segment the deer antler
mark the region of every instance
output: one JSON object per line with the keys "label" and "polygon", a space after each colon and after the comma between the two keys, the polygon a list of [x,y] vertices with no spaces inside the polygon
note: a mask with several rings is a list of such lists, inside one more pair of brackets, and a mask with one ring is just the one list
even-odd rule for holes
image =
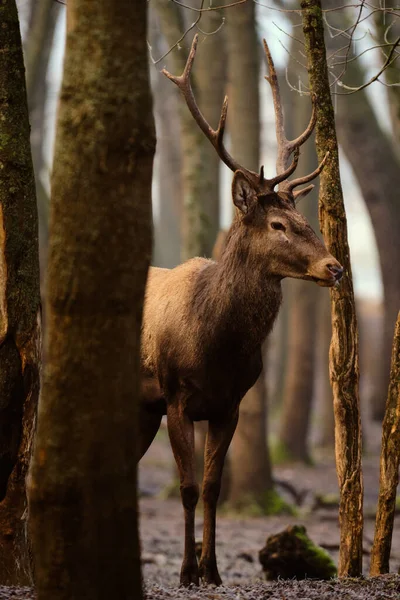
{"label": "deer antler", "polygon": [[[305,143],[312,133],[315,126],[317,117],[316,110],[316,94],[311,94],[312,106],[312,114],[308,125],[304,132],[295,139],[290,141],[286,137],[284,129],[284,124],[283,111],[278,80],[273,60],[266,40],[264,38],[263,43],[269,70],[269,75],[265,77],[271,87],[275,112],[276,126],[276,134],[278,145],[278,154],[276,163],[277,173],[284,173],[289,157],[293,152],[298,153],[301,145]],[[282,180],[278,190],[282,191],[291,192],[296,187],[312,180],[320,174],[327,160],[329,154],[328,152],[318,167],[309,175],[292,180],[293,181]],[[314,187],[308,185],[308,189]],[[299,192],[293,196],[301,194]]]}
{"label": "deer antler", "polygon": [[[286,169],[286,159],[283,168],[279,170],[277,175],[271,179],[264,179],[264,172],[262,166],[259,174],[243,167],[228,153],[223,143],[223,139],[227,114],[228,104],[228,99],[225,95],[218,127],[215,131],[208,123],[198,107],[194,96],[190,81],[191,72],[196,52],[198,40],[198,34],[195,34],[185,68],[181,76],[174,76],[165,69],[161,72],[178,86],[184,97],[188,107],[193,117],[200,128],[212,144],[223,162],[233,171],[239,170],[243,171],[248,178],[259,192],[272,191],[275,186],[283,181],[293,173],[297,166],[299,154],[298,151],[294,153],[292,164]],[[287,157],[288,158],[295,148],[293,145]]]}

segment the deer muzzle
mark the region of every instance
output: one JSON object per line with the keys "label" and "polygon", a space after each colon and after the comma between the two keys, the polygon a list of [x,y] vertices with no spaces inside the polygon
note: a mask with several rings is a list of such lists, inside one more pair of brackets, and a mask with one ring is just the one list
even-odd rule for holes
{"label": "deer muzzle", "polygon": [[341,264],[331,256],[322,260],[313,265],[309,268],[308,275],[319,285],[323,287],[331,287],[338,283],[342,277],[344,270]]}

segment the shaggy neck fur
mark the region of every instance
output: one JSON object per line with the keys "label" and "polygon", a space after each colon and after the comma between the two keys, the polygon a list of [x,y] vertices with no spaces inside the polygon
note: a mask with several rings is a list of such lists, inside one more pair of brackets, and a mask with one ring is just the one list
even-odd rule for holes
{"label": "shaggy neck fur", "polygon": [[264,257],[261,261],[251,252],[251,231],[236,218],[228,234],[219,263],[211,263],[200,273],[196,283],[194,307],[198,316],[210,325],[208,329],[217,337],[225,336],[236,345],[240,345],[241,351],[245,353],[253,351],[264,342],[272,327],[282,300],[281,279],[268,273],[268,259]]}

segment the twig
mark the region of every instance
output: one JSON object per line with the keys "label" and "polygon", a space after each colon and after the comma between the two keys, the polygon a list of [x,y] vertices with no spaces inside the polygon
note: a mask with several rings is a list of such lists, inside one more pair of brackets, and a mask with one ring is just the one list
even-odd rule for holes
{"label": "twig", "polygon": [[186,5],[178,0],[170,0],[174,3],[182,7],[192,11],[195,12],[201,13],[219,10],[233,7],[242,4],[243,4],[248,2],[252,0],[238,0],[229,4],[225,5],[221,5],[213,7],[203,8],[204,7],[197,8],[191,7],[193,6]]}
{"label": "twig", "polygon": [[204,0],[201,0],[200,11],[195,21],[187,28],[179,39],[158,59],[154,59],[151,52],[151,45],[147,41],[149,52],[150,58],[153,64],[153,65],[157,65],[169,55],[185,38],[188,33],[197,26],[201,19],[202,15],[201,10],[204,4]]}
{"label": "twig", "polygon": [[368,86],[375,81],[379,80],[379,78],[386,68],[390,66],[399,56],[398,54],[393,57],[396,48],[400,42],[400,36],[393,45],[392,49],[387,58],[385,62],[378,73],[374,76],[368,81],[360,86],[354,88],[346,85],[342,82],[338,81],[337,84],[345,89],[350,90],[346,93],[336,92],[333,92],[338,95],[349,95],[354,93],[360,91]]}

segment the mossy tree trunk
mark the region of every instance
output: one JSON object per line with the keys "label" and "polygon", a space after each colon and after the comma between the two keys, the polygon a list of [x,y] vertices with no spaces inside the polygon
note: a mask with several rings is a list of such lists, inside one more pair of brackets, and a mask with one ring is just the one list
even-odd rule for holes
{"label": "mossy tree trunk", "polygon": [[141,598],[140,557],[138,539],[136,485],[136,418],[139,393],[139,361],[141,320],[146,277],[151,254],[151,176],[155,142],[148,72],[146,36],[147,1],[119,0],[117,11],[113,0],[91,3],[84,0],[67,0],[67,40],[63,82],[59,107],[52,189],[48,283],[48,310],[47,357],[38,422],[38,431],[30,477],[29,495],[37,593],[39,600]]}
{"label": "mossy tree trunk", "polygon": [[[180,98],[180,124],[182,167],[182,209],[181,226],[182,242],[181,257],[183,261],[196,256],[211,256],[219,226],[219,159],[211,145],[194,120],[184,101]],[[191,77],[191,83],[197,103],[212,126],[217,126],[222,105],[225,80],[224,75],[224,61],[220,59],[223,51],[223,37],[221,32],[211,36],[201,39]],[[163,33],[169,47],[173,46],[181,36],[185,28],[183,11],[178,5],[160,0],[156,0],[156,7],[161,20]],[[184,69],[189,49],[189,38],[184,45],[185,50],[175,48],[165,61],[169,72],[180,75]],[[201,27],[208,31],[215,30],[221,21],[221,15],[214,11],[202,15]]]}
{"label": "mossy tree trunk", "polygon": [[25,585],[31,583],[30,562],[30,548],[26,533],[27,504],[25,482],[31,454],[39,389],[40,351],[40,312],[38,228],[35,186],[29,139],[29,122],[21,41],[17,10],[15,0],[3,0],[0,9],[0,163],[1,170],[0,185],[0,585]]}
{"label": "mossy tree trunk", "polygon": [[361,427],[359,405],[358,335],[347,233],[347,227],[340,178],[338,152],[333,107],[330,93],[321,5],[320,0],[302,0],[301,6],[311,93],[316,93],[318,100],[317,110],[316,143],[319,162],[329,150],[329,157],[320,178],[320,219],[321,229],[328,249],[343,265],[345,273],[339,286],[331,289],[332,339],[330,350],[330,375],[334,401],[336,461],[340,492],[340,507],[339,511],[340,533],[339,576],[360,576],[362,572],[363,486],[361,463]]}
{"label": "mossy tree trunk", "polygon": [[385,416],[383,423],[382,444],[380,462],[380,485],[374,541],[371,553],[370,575],[374,576],[389,572],[389,563],[393,531],[393,527],[396,504],[396,494],[399,477],[400,449],[400,313],[399,311],[396,325],[393,344],[391,365],[390,380]]}
{"label": "mossy tree trunk", "polygon": [[320,413],[318,429],[318,444],[324,448],[333,448],[335,441],[334,433],[335,427],[333,408],[332,390],[329,379],[329,348],[332,335],[332,329],[330,319],[330,304],[329,297],[327,296],[322,298],[318,308],[318,327],[316,345],[315,351],[316,355],[316,369],[317,373],[315,385],[316,385],[315,393]]}
{"label": "mossy tree trunk", "polygon": [[[381,128],[366,89],[356,93],[337,97],[337,130],[339,141],[354,171],[372,222],[378,248],[384,295],[384,318],[382,336],[382,349],[377,357],[379,364],[378,375],[374,381],[370,401],[373,417],[381,422],[384,415],[389,376],[393,330],[399,306],[400,290],[400,270],[392,256],[400,256],[400,203],[398,191],[400,184],[400,165],[395,146]],[[346,72],[346,83],[355,87],[365,82],[365,74],[359,60],[351,60],[354,54],[350,51]],[[348,26],[349,22],[344,11],[332,11],[331,23],[342,30]],[[393,119],[396,112],[392,107],[400,106],[400,95],[398,87],[387,87]],[[344,37],[329,38],[329,51],[337,51],[343,44]],[[386,73],[386,77],[397,82],[400,76],[400,70],[392,65]],[[399,126],[393,121],[393,132],[395,137]],[[333,0],[329,0],[329,6],[333,8],[337,5]],[[390,16],[386,15],[387,22],[384,29],[390,24]],[[393,28],[389,31],[394,35]]]}
{"label": "mossy tree trunk", "polygon": [[[228,10],[226,14],[225,36],[227,41],[229,101],[228,120],[232,154],[239,163],[248,168],[258,171],[260,167],[260,127],[259,82],[260,71],[259,56],[260,49],[257,37],[255,17],[255,5],[251,2]],[[230,454],[230,481],[228,503],[234,507],[255,506],[264,513],[271,509],[271,497],[273,493],[273,485],[267,440],[266,415],[267,408],[266,403],[265,376],[263,372],[255,386],[246,395],[242,401],[238,426],[232,442]]]}

